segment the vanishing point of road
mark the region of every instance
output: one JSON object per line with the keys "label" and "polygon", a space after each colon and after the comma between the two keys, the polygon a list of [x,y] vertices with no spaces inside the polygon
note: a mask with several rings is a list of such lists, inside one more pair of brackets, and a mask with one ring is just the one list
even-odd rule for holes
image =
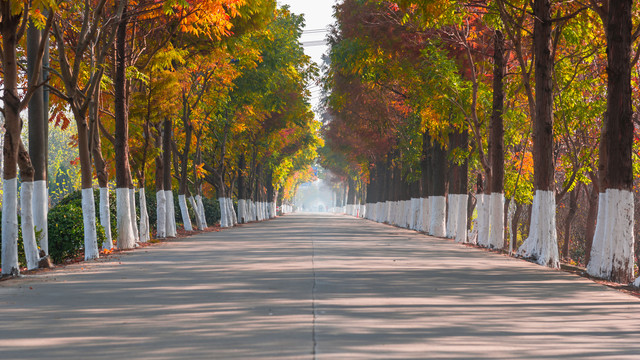
{"label": "vanishing point of road", "polygon": [[612,290],[577,276],[405,230],[350,217],[296,214],[261,223],[248,224],[220,232],[204,233],[100,259],[0,283],[0,359],[427,359],[640,359],[640,301],[635,297]]}

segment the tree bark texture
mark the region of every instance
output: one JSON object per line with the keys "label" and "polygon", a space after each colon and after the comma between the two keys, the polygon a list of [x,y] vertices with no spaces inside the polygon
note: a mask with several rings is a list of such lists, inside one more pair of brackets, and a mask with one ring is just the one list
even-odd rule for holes
{"label": "tree bark texture", "polygon": [[172,131],[172,121],[167,118],[164,120],[163,129],[163,153],[163,159],[162,163],[164,166],[163,182],[163,186],[165,191],[169,191],[172,189],[171,168],[172,151],[171,147]]}
{"label": "tree bark texture", "polygon": [[632,150],[634,130],[632,119],[633,114],[631,98],[632,94],[631,83],[631,47],[632,43],[631,34],[632,29],[631,14],[632,0],[620,0],[610,4],[607,28],[607,46],[608,64],[607,69],[608,81],[607,112],[604,136],[604,141],[606,148],[606,172],[605,177],[606,189],[633,190]]}
{"label": "tree bark texture", "polygon": [[535,88],[536,110],[533,127],[534,186],[536,190],[553,191],[554,187],[553,133],[553,107],[552,76],[553,72],[552,41],[551,33],[552,29],[551,10],[551,0],[534,0],[534,46],[535,68]]}
{"label": "tree bark texture", "polygon": [[504,35],[497,29],[494,36],[494,62],[493,85],[493,101],[489,140],[489,147],[491,170],[491,183],[490,185],[491,193],[504,193],[504,152],[503,148],[504,140],[504,129],[503,122],[504,100],[503,82],[504,74]]}
{"label": "tree bark texture", "polygon": [[[47,134],[46,129],[47,117],[44,112],[43,93],[43,87],[38,87],[34,92],[29,102],[28,112],[29,130],[29,153],[34,170],[33,181],[46,181],[47,172],[46,153],[47,153],[46,142]],[[40,43],[41,33],[31,22],[27,32],[27,69],[30,79],[34,76],[37,54]],[[41,76],[34,80],[36,84],[41,84]]]}
{"label": "tree bark texture", "polygon": [[116,188],[128,188],[132,187],[129,160],[128,127],[128,119],[126,99],[126,44],[127,28],[126,3],[122,19],[118,27],[116,37],[116,58],[114,84],[114,100],[115,122],[115,145]]}

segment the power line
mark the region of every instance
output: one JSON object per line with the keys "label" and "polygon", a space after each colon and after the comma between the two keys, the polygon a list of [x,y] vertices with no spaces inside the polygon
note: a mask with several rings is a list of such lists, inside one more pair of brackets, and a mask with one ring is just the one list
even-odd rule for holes
{"label": "power line", "polygon": [[308,30],[303,30],[303,34],[308,34],[325,33],[329,31],[326,29],[312,29]]}
{"label": "power line", "polygon": [[313,40],[315,41],[310,41],[302,42],[302,46],[305,47],[320,46],[324,46],[326,45],[326,41],[324,40]]}

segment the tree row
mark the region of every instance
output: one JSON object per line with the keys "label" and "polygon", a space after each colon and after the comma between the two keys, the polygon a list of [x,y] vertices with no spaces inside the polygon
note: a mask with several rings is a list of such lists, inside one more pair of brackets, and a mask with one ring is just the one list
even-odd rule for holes
{"label": "tree row", "polygon": [[[637,149],[634,110],[637,101],[638,57],[638,7],[631,1],[564,2],[547,0],[523,1],[367,1],[343,0],[335,7],[336,25],[329,37],[331,47],[324,73],[325,94],[324,147],[320,152],[322,165],[339,177],[339,205],[351,214],[498,249],[506,247],[545,266],[558,267],[562,257],[570,262],[570,250],[586,254],[581,259],[591,275],[626,283],[634,279],[634,192]],[[585,199],[589,214],[580,244],[573,240],[571,225],[578,212],[578,199]],[[563,227],[557,227],[557,217],[561,216]]]}
{"label": "tree row", "polygon": [[[103,250],[132,248],[154,236],[160,238],[176,236],[178,218],[186,231],[207,228],[202,197],[217,198],[220,205],[222,227],[275,217],[276,202],[288,202],[298,184],[309,179],[311,166],[320,140],[317,133],[319,126],[310,109],[307,85],[317,71],[299,43],[304,19],[270,0],[134,1],[123,0],[45,1],[0,1],[2,47],[4,136],[2,238],[2,275],[18,274],[17,241],[20,226],[29,270],[37,267],[41,251],[48,255],[47,212],[50,203],[47,188],[48,126],[66,128],[73,122],[77,130],[69,141],[77,150],[82,202],[85,259],[96,259]],[[115,233],[110,232],[109,191],[116,188],[117,226]],[[155,192],[157,223],[150,225],[145,192]],[[96,231],[102,225],[107,237],[102,249],[97,248]],[[95,209],[93,188],[100,188],[99,209]],[[175,215],[173,194],[176,187],[180,214]],[[28,140],[20,136],[25,123],[28,128]],[[136,215],[136,191],[138,195],[140,213]],[[27,109],[28,119],[20,118]]]}

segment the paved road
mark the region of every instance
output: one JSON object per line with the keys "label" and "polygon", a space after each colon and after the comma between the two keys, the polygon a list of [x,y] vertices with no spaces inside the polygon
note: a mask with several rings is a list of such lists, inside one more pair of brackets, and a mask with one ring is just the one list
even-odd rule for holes
{"label": "paved road", "polygon": [[117,258],[75,265],[45,274],[0,283],[0,359],[454,359],[589,359],[640,359],[640,300],[574,276],[408,231],[354,218],[323,215],[291,215],[263,223],[251,224],[221,232],[198,235],[123,254]]}

